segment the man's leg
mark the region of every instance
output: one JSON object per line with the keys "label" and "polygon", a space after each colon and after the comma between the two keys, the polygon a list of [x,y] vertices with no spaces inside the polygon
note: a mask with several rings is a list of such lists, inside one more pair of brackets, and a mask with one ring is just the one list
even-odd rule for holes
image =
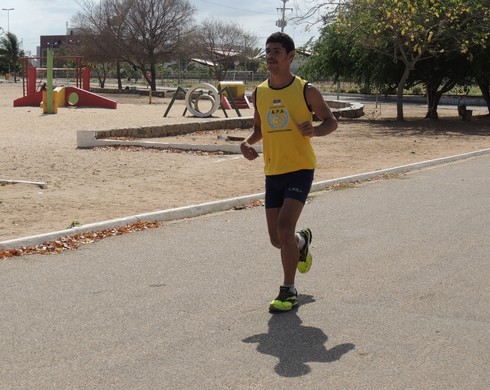
{"label": "man's leg", "polygon": [[284,274],[284,285],[292,285],[294,284],[299,254],[295,233],[296,225],[304,206],[302,202],[290,198],[286,198],[281,208],[276,208],[266,209],[266,216],[271,244],[280,249],[281,253],[281,258]]}
{"label": "man's leg", "polygon": [[299,303],[297,291],[294,286],[295,277],[298,261],[299,252],[296,239],[295,230],[296,224],[303,207],[303,203],[297,200],[286,198],[282,207],[278,208],[266,209],[266,214],[270,237],[272,244],[280,249],[282,263],[284,275],[284,281],[280,289],[279,295],[270,304],[268,309],[272,312],[281,312],[290,310]]}

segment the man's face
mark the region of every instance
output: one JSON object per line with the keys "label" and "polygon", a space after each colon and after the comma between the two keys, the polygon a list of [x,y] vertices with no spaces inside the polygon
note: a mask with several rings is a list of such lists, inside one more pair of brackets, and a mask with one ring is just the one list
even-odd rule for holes
{"label": "man's face", "polygon": [[292,60],[294,56],[294,51],[287,53],[285,48],[279,43],[272,42],[267,44],[266,49],[266,63],[268,71],[275,71],[284,69],[288,70]]}

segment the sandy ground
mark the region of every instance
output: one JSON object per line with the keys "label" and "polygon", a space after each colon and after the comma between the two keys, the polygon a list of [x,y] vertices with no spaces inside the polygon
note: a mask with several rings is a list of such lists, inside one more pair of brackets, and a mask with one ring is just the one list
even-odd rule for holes
{"label": "sandy ground", "polygon": [[[238,155],[215,155],[195,153],[177,153],[152,149],[130,148],[102,148],[81,150],[76,148],[76,130],[107,129],[156,125],[195,120],[182,116],[183,106],[174,106],[166,119],[162,117],[170,100],[154,98],[152,104],[148,104],[148,98],[124,95],[110,96],[118,101],[118,110],[87,108],[60,108],[57,115],[44,115],[40,108],[32,107],[13,108],[13,100],[22,96],[22,84],[0,83],[0,180],[26,180],[47,182],[46,190],[29,184],[0,185],[0,241],[65,229],[73,224],[85,224],[157,210],[161,210],[261,192],[263,188],[262,160],[248,161]],[[319,163],[316,175],[316,182],[329,179],[478,150],[490,147],[490,121],[485,107],[473,112],[472,122],[462,122],[457,116],[457,107],[447,107],[439,109],[440,121],[422,120],[425,112],[424,106],[405,105],[406,122],[395,122],[395,105],[386,103],[375,108],[372,103],[366,103],[365,116],[359,119],[340,119],[338,130],[329,136],[313,140]],[[202,135],[178,136],[179,142],[205,137],[212,141],[228,135],[247,136],[249,129],[229,132],[219,131]],[[251,111],[242,111],[242,115],[252,115]]]}

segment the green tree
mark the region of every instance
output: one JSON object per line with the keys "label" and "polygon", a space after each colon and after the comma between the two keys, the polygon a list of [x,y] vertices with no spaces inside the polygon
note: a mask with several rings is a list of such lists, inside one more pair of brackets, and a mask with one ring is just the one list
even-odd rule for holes
{"label": "green tree", "polygon": [[364,89],[370,90],[374,88],[379,91],[392,90],[397,84],[403,69],[401,64],[394,64],[391,58],[362,45],[357,44],[351,35],[340,33],[335,25],[327,25],[322,29],[320,37],[311,48],[312,54],[309,60],[300,70],[300,74],[306,78],[313,81],[332,78],[336,81],[340,79],[354,81],[364,86]]}
{"label": "green tree", "polygon": [[9,69],[14,75],[14,82],[17,82],[17,72],[19,64],[19,59],[24,56],[24,51],[20,47],[19,42],[16,35],[8,31],[5,35],[0,38],[0,58],[8,63]]}
{"label": "green tree", "polygon": [[346,34],[351,34],[357,43],[371,48],[392,57],[395,63],[400,61],[405,66],[397,86],[397,120],[403,120],[403,92],[410,75],[418,62],[435,56],[445,52],[458,50],[462,53],[469,53],[470,43],[478,42],[483,45],[490,33],[489,25],[490,15],[490,9],[479,0],[351,0],[345,2],[340,9],[336,24],[340,32]]}
{"label": "green tree", "polygon": [[471,81],[469,74],[469,61],[467,57],[458,52],[449,52],[437,57],[433,57],[417,63],[407,82],[407,87],[411,87],[420,84],[424,84],[427,100],[427,109],[426,118],[433,119],[438,119],[438,114],[437,110],[441,97],[446,93],[450,91],[458,85],[463,86],[469,84]]}
{"label": "green tree", "polygon": [[487,107],[490,113],[490,46],[490,38],[488,44],[483,47],[480,47],[476,50],[472,50],[473,55],[471,59],[470,66],[470,71],[481,91],[482,95],[485,100]]}

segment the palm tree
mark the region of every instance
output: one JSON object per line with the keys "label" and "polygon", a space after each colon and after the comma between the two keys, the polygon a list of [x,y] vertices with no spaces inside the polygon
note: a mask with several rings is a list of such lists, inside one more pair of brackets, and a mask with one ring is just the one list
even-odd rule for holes
{"label": "palm tree", "polygon": [[14,76],[14,82],[17,82],[16,75],[17,74],[16,70],[19,62],[19,58],[24,56],[24,52],[20,49],[19,42],[16,35],[8,31],[5,35],[0,38],[0,58],[5,61],[9,64],[9,72],[12,67]]}

